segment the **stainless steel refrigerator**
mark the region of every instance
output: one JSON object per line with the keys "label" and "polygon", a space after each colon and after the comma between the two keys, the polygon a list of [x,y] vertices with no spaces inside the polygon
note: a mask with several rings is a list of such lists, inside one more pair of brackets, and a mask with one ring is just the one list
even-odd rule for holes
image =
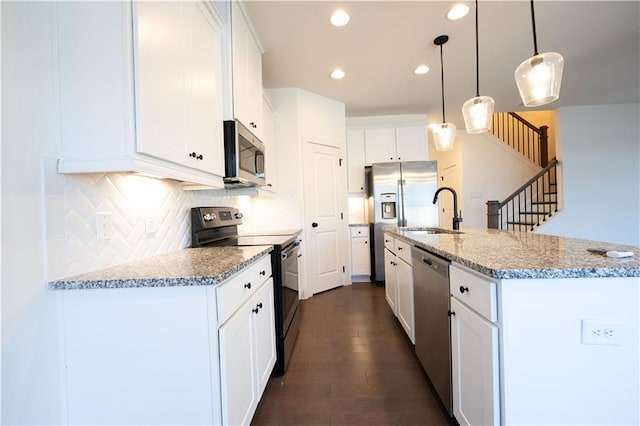
{"label": "stainless steel refrigerator", "polygon": [[372,280],[378,282],[384,281],[384,229],[388,227],[416,227],[439,226],[438,206],[431,203],[438,188],[437,177],[437,161],[414,161],[410,162],[376,163],[366,169],[369,194],[369,203],[368,213],[369,221],[372,225],[373,237],[373,256]]}

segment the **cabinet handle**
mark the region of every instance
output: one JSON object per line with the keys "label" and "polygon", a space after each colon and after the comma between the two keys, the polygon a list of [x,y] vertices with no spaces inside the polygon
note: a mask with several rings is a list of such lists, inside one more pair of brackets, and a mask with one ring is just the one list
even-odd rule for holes
{"label": "cabinet handle", "polygon": [[263,306],[262,302],[261,302],[257,304],[257,307],[261,309]]}
{"label": "cabinet handle", "polygon": [[368,241],[365,241],[365,244],[368,244]]}
{"label": "cabinet handle", "polygon": [[197,156],[196,159],[201,160],[203,160],[203,155],[201,154]]}
{"label": "cabinet handle", "polygon": [[398,247],[398,251],[401,251],[403,248],[402,247]]}
{"label": "cabinet handle", "polygon": [[468,287],[465,287],[461,285],[459,288],[460,293],[465,293],[465,291],[468,292],[469,292],[469,291]]}
{"label": "cabinet handle", "polygon": [[198,155],[194,152],[191,152],[189,155],[189,157],[194,158],[198,157],[196,156]]}
{"label": "cabinet handle", "polygon": [[270,183],[267,184],[268,187],[272,187],[273,185]]}
{"label": "cabinet handle", "polygon": [[452,317],[450,316],[454,316],[456,315],[454,311],[449,311],[447,312],[448,316]]}
{"label": "cabinet handle", "polygon": [[296,257],[301,258],[302,256],[302,254],[298,254],[298,256]]}
{"label": "cabinet handle", "polygon": [[251,289],[251,283],[249,282],[245,284],[244,287],[244,288]]}
{"label": "cabinet handle", "polygon": [[401,157],[398,157],[398,160],[401,160]]}
{"label": "cabinet handle", "polygon": [[393,160],[395,158],[391,157],[390,156],[390,160]]}
{"label": "cabinet handle", "polygon": [[259,309],[257,308],[253,309],[252,308],[252,313],[253,311],[256,315],[259,311]]}
{"label": "cabinet handle", "polygon": [[265,274],[266,276],[266,272],[267,271],[263,270],[259,272],[259,274],[264,276]]}

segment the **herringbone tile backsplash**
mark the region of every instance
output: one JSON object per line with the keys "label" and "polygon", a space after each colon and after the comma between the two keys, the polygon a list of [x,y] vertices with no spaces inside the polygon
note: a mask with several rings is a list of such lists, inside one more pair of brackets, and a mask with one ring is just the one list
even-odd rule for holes
{"label": "herringbone tile backsplash", "polygon": [[[47,215],[48,268],[50,280],[86,272],[183,248],[191,244],[189,208],[200,205],[237,206],[237,197],[221,196],[212,191],[184,191],[179,183],[123,173],[72,175],[51,175],[52,164],[45,164],[45,179],[50,178],[54,181],[45,181],[45,192]],[[111,239],[101,240],[96,239],[96,214],[109,213],[113,227]],[[148,235],[145,225],[148,218],[155,220],[157,232]]]}

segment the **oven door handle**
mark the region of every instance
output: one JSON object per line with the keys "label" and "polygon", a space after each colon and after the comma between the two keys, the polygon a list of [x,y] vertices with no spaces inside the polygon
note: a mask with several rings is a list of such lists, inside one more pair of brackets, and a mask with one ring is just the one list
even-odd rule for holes
{"label": "oven door handle", "polygon": [[288,258],[297,251],[299,246],[300,246],[302,241],[298,240],[293,243],[287,247],[287,249],[283,251],[281,255],[281,259],[284,260]]}

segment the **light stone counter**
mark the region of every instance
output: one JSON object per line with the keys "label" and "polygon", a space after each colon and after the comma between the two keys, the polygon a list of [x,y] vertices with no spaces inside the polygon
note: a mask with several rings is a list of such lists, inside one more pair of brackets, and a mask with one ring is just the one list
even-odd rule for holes
{"label": "light stone counter", "polygon": [[54,281],[48,283],[48,289],[84,289],[150,287],[183,286],[216,285],[238,272],[261,257],[272,251],[273,246],[249,246],[247,247],[221,247],[191,248],[180,250],[79,275]]}
{"label": "light stone counter", "polygon": [[[460,233],[426,234],[418,228],[386,228],[386,232],[409,243],[461,264],[488,276],[500,279],[621,277],[640,277],[640,248],[636,247],[532,233],[484,229],[466,229]],[[587,248],[634,252],[634,257],[625,259],[614,259],[588,252]]]}

